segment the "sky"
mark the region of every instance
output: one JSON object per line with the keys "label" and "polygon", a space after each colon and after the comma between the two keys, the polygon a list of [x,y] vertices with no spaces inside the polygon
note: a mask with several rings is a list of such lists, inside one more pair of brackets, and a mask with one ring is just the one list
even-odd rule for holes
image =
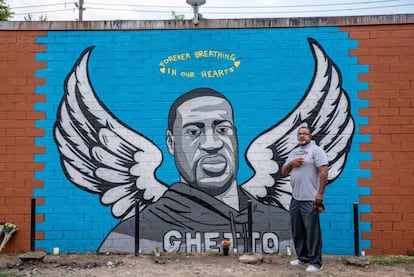
{"label": "sky", "polygon": [[[341,16],[401,14],[414,14],[414,0],[292,0],[257,0],[253,1],[241,0],[206,0],[205,4],[199,7],[199,11],[206,19],[231,18],[276,18],[299,17],[318,17]],[[82,14],[83,20],[87,21],[100,20],[166,20],[173,18],[172,13],[183,15],[185,19],[193,19],[193,9],[183,0],[115,0],[111,1],[105,0],[83,0],[85,9]],[[5,0],[15,14],[11,21],[22,21],[30,15],[33,21],[46,16],[48,21],[73,21],[79,19],[79,11],[75,4],[81,0]]]}

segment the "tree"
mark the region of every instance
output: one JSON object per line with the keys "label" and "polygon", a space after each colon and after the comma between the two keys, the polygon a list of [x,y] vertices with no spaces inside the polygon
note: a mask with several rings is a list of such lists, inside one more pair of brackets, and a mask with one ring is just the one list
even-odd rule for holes
{"label": "tree", "polygon": [[13,15],[15,13],[11,12],[10,8],[7,4],[6,0],[0,0],[0,21],[6,21],[10,19]]}

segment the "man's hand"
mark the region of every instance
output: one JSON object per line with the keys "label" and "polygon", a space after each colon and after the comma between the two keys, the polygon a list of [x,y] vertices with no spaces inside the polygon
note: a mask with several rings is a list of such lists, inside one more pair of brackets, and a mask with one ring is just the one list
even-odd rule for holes
{"label": "man's hand", "polygon": [[304,163],[304,159],[303,157],[299,157],[297,158],[292,160],[287,164],[285,164],[282,168],[282,175],[285,176],[289,174],[293,168],[299,167]]}
{"label": "man's hand", "polygon": [[323,194],[318,192],[315,197],[315,202],[318,203],[322,203],[323,199],[324,199],[324,195]]}
{"label": "man's hand", "polygon": [[299,167],[304,163],[304,159],[303,157],[299,157],[294,159],[290,162],[293,168],[298,167]]}
{"label": "man's hand", "polygon": [[316,211],[320,212],[322,212],[326,209],[325,208],[322,202],[323,202],[323,194],[318,193],[316,196],[315,202],[313,203],[313,207]]}

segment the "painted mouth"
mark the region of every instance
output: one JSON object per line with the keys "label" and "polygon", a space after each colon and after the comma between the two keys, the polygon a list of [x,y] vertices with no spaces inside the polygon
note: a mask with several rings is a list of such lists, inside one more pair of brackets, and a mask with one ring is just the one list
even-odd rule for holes
{"label": "painted mouth", "polygon": [[209,176],[214,177],[221,176],[225,172],[227,165],[227,163],[224,157],[220,156],[207,156],[209,157],[205,157],[200,160],[200,165],[203,172]]}

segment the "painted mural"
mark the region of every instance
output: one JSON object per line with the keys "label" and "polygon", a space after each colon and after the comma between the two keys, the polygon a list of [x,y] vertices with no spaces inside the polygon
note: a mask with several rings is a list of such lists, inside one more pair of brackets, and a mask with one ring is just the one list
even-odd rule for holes
{"label": "painted mural", "polygon": [[[338,179],[346,165],[355,130],[355,122],[351,112],[349,95],[342,86],[341,71],[316,39],[308,38],[309,53],[314,59],[314,73],[309,85],[296,102],[292,109],[280,118],[269,119],[272,123],[263,131],[254,133],[244,153],[244,160],[240,158],[239,129],[234,111],[238,105],[227,96],[228,91],[210,85],[203,86],[192,83],[192,88],[168,102],[169,108],[168,117],[161,118],[168,124],[164,134],[165,146],[162,146],[143,131],[130,126],[121,119],[103,102],[90,77],[89,64],[95,47],[88,47],[80,54],[64,83],[64,94],[59,106],[54,127],[54,138],[59,152],[61,165],[67,179],[80,189],[99,196],[101,205],[110,207],[112,216],[119,220],[105,236],[96,251],[103,252],[135,252],[135,207],[139,204],[139,244],[142,252],[151,252],[156,246],[167,252],[218,252],[222,239],[229,239],[235,251],[242,252],[247,250],[247,202],[251,200],[253,209],[253,233],[252,244],[255,252],[272,253],[283,252],[287,245],[292,245],[288,209],[291,197],[289,176],[283,177],[280,170],[289,152],[297,146],[296,135],[298,128],[305,125],[312,130],[312,138],[327,152],[329,160],[329,184]],[[237,73],[244,64],[238,55],[217,50],[197,51],[164,56],[159,64],[159,71],[162,75],[186,80],[224,78]],[[178,174],[177,180],[170,183],[158,175],[157,170],[166,162],[166,155],[171,155],[173,164]],[[221,60],[220,66],[213,69],[189,69],[184,66],[187,60],[199,60],[204,58]],[[240,163],[245,163],[252,171],[246,180],[239,181]],[[156,109],[155,105],[145,109]],[[301,83],[310,81],[298,79]]]}

